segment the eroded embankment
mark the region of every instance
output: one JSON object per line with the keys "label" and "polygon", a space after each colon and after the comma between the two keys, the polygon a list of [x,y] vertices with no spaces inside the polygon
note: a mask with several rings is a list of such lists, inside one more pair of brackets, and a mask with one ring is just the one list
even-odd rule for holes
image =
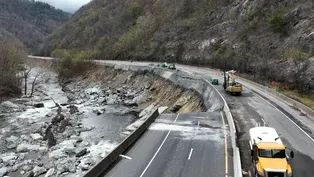
{"label": "eroded embankment", "polygon": [[208,81],[206,81],[201,78],[185,72],[177,70],[178,71],[171,71],[167,69],[161,68],[157,66],[145,66],[125,65],[115,65],[114,68],[126,71],[131,71],[143,73],[150,73],[154,75],[158,76],[167,80],[179,87],[194,91],[199,95],[203,102],[205,108],[207,112],[211,112],[220,111],[224,108],[224,103],[222,99],[215,89],[211,86],[209,85]]}
{"label": "eroded embankment", "polygon": [[0,176],[6,175],[19,177],[20,176],[80,176],[109,152],[133,130],[156,108],[162,106],[168,106],[167,112],[178,112],[183,113],[204,111],[206,106],[203,105],[203,100],[197,92],[190,90],[184,89],[157,75],[150,72],[139,72],[120,70],[116,70],[110,67],[99,66],[92,71],[81,77],[59,84],[56,73],[46,68],[33,68],[30,77],[31,82],[39,72],[41,76],[37,78],[34,95],[30,97],[25,96],[1,104],[0,109],[1,113],[0,134],[1,139],[0,150]]}
{"label": "eroded embankment", "polygon": [[136,71],[116,69],[106,66],[100,66],[95,70],[88,73],[84,76],[77,79],[82,83],[94,83],[102,86],[104,90],[108,90],[113,89],[119,94],[117,95],[122,95],[130,90],[132,90],[137,93],[141,93],[130,102],[125,102],[122,97],[121,100],[125,105],[134,105],[139,107],[137,108],[143,109],[153,104],[156,107],[165,106],[169,108],[165,112],[176,112],[180,113],[197,112],[201,112],[205,110],[201,97],[197,92],[180,87],[169,81],[151,72],[143,71]]}

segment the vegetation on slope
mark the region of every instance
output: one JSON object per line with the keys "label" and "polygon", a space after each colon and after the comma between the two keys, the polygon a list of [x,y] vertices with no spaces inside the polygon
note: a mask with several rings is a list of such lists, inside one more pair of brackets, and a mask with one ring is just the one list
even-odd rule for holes
{"label": "vegetation on slope", "polygon": [[4,37],[12,39],[17,39],[21,41],[26,47],[32,51],[35,51],[43,42],[45,36],[52,33],[53,30],[64,22],[69,19],[70,15],[69,14],[55,8],[46,3],[36,1],[20,0],[0,0],[0,37]]}
{"label": "vegetation on slope", "polygon": [[[205,0],[200,1],[196,0],[129,0],[125,1],[105,0],[95,0],[82,8],[64,25],[47,38],[47,42],[41,50],[41,55],[50,55],[55,49],[62,49],[74,51],[95,51],[94,57],[100,59],[142,60],[178,62],[188,64],[202,65],[224,69],[233,69],[253,75],[254,79],[273,80],[285,83],[303,92],[308,92],[314,87],[314,83],[311,79],[313,74],[311,65],[304,66],[311,63],[310,57],[314,55],[314,30],[313,3],[309,0],[283,0],[279,2],[255,0],[251,1]],[[301,77],[295,77],[296,73],[300,73]],[[302,59],[294,54],[301,55]]]}
{"label": "vegetation on slope", "polygon": [[23,49],[20,43],[6,40],[0,40],[0,76],[1,74],[0,81],[0,99],[7,96],[11,96],[22,93],[21,92],[21,78],[18,77],[18,73],[22,70],[22,65],[23,61],[26,57],[26,53],[23,52]]}
{"label": "vegetation on slope", "polygon": [[60,59],[57,61],[57,67],[55,68],[58,73],[59,77],[62,79],[67,79],[74,78],[81,75],[85,74],[89,70],[93,69],[95,64],[91,61],[93,54],[93,52],[81,52],[66,50],[55,50],[51,55],[55,57]]}

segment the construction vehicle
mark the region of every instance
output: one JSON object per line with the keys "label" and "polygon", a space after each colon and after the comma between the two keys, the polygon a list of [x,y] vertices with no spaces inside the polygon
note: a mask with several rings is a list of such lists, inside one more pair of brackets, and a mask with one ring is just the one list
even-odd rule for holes
{"label": "construction vehicle", "polygon": [[168,66],[168,68],[172,70],[176,70],[175,64],[174,63],[170,63]]}
{"label": "construction vehicle", "polygon": [[223,86],[226,92],[230,94],[242,95],[241,94],[243,89],[241,84],[235,81],[235,77],[234,73],[237,71],[231,70],[230,71],[224,72],[224,81]]}
{"label": "construction vehicle", "polygon": [[162,68],[167,68],[168,66],[169,65],[165,62],[160,65]]}
{"label": "construction vehicle", "polygon": [[[251,154],[253,165],[252,172],[252,176],[257,177],[293,177],[292,169],[288,161],[294,157],[294,153],[290,148],[285,147],[275,129],[270,127],[265,127],[257,126],[249,130],[250,138],[250,142],[249,140],[251,150]],[[289,157],[287,152],[290,151]]]}
{"label": "construction vehicle", "polygon": [[219,83],[218,78],[212,78],[211,81],[212,84],[215,85],[219,85]]}

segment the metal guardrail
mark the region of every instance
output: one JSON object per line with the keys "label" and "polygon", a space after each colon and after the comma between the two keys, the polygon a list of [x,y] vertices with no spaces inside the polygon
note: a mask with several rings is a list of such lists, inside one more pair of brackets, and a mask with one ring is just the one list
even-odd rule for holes
{"label": "metal guardrail", "polygon": [[90,169],[84,176],[85,177],[98,177],[104,173],[119,157],[122,153],[123,153],[137,140],[155,120],[159,115],[158,109],[156,109],[145,121],[122,142],[112,151],[105,157]]}

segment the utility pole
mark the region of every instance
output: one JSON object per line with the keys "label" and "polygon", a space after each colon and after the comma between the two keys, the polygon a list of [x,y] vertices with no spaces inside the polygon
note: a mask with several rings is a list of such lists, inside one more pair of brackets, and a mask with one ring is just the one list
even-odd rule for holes
{"label": "utility pole", "polygon": [[223,69],[224,73],[224,81],[223,86],[225,90],[226,88],[226,83],[227,85],[226,81],[227,83],[226,74],[226,64],[224,62],[224,71]]}

